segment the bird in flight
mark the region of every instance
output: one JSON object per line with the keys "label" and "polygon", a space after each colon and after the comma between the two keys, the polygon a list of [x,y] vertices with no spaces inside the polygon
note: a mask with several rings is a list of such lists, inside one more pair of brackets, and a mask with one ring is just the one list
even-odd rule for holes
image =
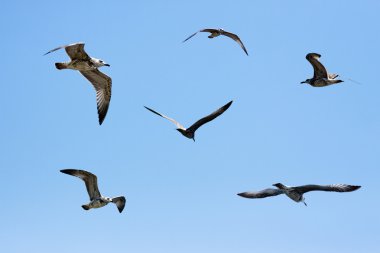
{"label": "bird in flight", "polygon": [[306,59],[310,62],[313,67],[314,71],[314,75],[313,78],[304,81],[300,83],[307,83],[314,87],[322,87],[326,86],[343,82],[342,80],[337,80],[336,78],[340,75],[334,74],[329,74],[324,66],[319,62],[319,57],[320,59],[321,55],[316,53],[310,53],[306,55]]}
{"label": "bird in flight", "polygon": [[222,29],[203,29],[199,31],[198,31],[191,35],[186,39],[182,42],[185,42],[194,36],[199,32],[208,32],[211,34],[207,37],[211,39],[219,36],[222,35],[226,36],[232,39],[239,44],[246,54],[247,56],[248,54],[248,53],[244,45],[240,39],[237,35],[226,31]]}
{"label": "bird in flight", "polygon": [[61,46],[51,50],[45,54],[45,55],[63,48],[65,49],[71,60],[70,62],[60,63],[55,63],[56,68],[60,70],[67,69],[78,70],[87,80],[91,82],[94,87],[96,91],[97,108],[98,112],[99,122],[100,126],[102,124],[106,116],[108,109],[111,97],[111,93],[112,79],[108,76],[98,70],[99,67],[106,66],[111,66],[103,61],[103,60],[91,57],[85,52],[84,47],[85,43],[75,43],[69,45]]}
{"label": "bird in flight", "polygon": [[94,208],[99,208],[104,206],[111,202],[115,203],[120,213],[122,212],[125,206],[126,200],[124,196],[114,197],[113,198],[109,197],[105,197],[100,194],[97,183],[97,176],[89,172],[83,170],[71,169],[64,169],[59,171],[69,175],[75,176],[81,179],[85,182],[86,188],[90,198],[90,203],[81,206],[84,210],[88,210]]}
{"label": "bird in flight", "polygon": [[303,194],[312,191],[319,191],[342,192],[349,192],[354,191],[360,188],[362,186],[356,186],[344,184],[320,185],[306,185],[293,187],[284,185],[280,183],[272,184],[278,189],[269,188],[259,191],[246,192],[238,193],[239,196],[247,198],[264,198],[269,197],[276,196],[280,194],[286,194],[288,197],[296,202],[302,202],[307,205],[304,198]]}
{"label": "bird in flight", "polygon": [[186,137],[195,141],[195,132],[198,128],[207,123],[211,121],[222,114],[229,108],[233,101],[230,101],[230,102],[220,108],[214,112],[207,116],[202,118],[196,122],[188,128],[183,127],[180,123],[175,120],[157,112],[145,106],[144,107],[148,110],[170,121],[176,125],[179,132]]}

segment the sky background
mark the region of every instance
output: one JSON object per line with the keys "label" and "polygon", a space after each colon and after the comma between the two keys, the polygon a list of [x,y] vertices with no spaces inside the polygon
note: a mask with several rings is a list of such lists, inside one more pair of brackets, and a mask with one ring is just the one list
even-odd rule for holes
{"label": "sky background", "polygon": [[[175,253],[214,252],[266,252],[318,253],[323,252],[379,252],[380,227],[379,181],[380,127],[379,94],[380,1],[349,1],[218,1],[214,0],[172,1],[3,1],[0,11],[2,90],[0,136],[0,188],[2,195],[0,214],[0,239],[2,252],[135,252]],[[113,79],[112,97],[108,114],[102,126],[98,124],[94,89],[86,79],[72,70],[57,71],[53,63],[69,61],[64,49],[43,57],[51,48],[80,41],[86,42],[85,49],[90,56],[103,59],[112,66],[100,69]],[[346,183],[363,186],[360,190],[350,193],[311,192],[305,195],[308,208],[283,196],[253,200],[236,197],[237,192],[265,189],[278,182],[289,185]],[[81,205],[89,202],[83,181],[58,172],[65,168],[85,169],[97,175],[100,192],[107,196],[125,195],[128,201],[121,215],[113,205],[87,211],[82,210]],[[230,101],[234,101],[228,112],[196,131],[196,142],[179,135],[173,124],[144,109],[145,105],[176,119],[186,127]],[[304,58],[309,51],[322,54],[321,61],[331,73],[339,73],[344,83],[322,89],[299,83],[313,75],[313,68]],[[202,28],[223,28],[239,35],[249,52],[248,58],[235,42],[224,36],[210,40],[202,32],[185,43],[181,43],[186,37]]]}

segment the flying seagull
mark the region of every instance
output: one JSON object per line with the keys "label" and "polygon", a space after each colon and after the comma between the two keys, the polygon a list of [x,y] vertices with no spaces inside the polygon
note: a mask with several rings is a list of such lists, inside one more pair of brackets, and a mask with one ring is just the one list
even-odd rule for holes
{"label": "flying seagull", "polygon": [[305,199],[302,194],[312,191],[322,191],[345,192],[349,192],[354,191],[360,188],[362,186],[356,186],[344,184],[322,185],[306,185],[293,187],[284,185],[280,183],[274,184],[272,185],[278,188],[277,189],[269,188],[260,191],[246,192],[238,193],[239,196],[247,198],[263,198],[275,196],[281,194],[286,194],[288,197],[296,202],[303,202],[306,206]]}
{"label": "flying seagull", "polygon": [[220,108],[214,112],[207,116],[200,119],[187,129],[180,124],[180,123],[175,120],[157,112],[145,106],[144,107],[148,110],[162,117],[167,119],[176,125],[179,132],[186,137],[194,140],[195,142],[195,132],[198,128],[207,123],[211,121],[222,114],[229,108],[233,101],[230,101],[230,102]]}
{"label": "flying seagull", "polygon": [[313,78],[304,81],[300,83],[307,83],[315,87],[322,87],[326,86],[343,82],[342,80],[337,80],[336,78],[340,75],[334,74],[329,74],[324,66],[320,63],[318,59],[322,56],[321,55],[316,53],[310,53],[306,55],[306,59],[310,62],[314,69],[314,74]]}
{"label": "flying seagull", "polygon": [[184,42],[185,42],[194,36],[199,32],[208,32],[211,34],[207,37],[211,39],[219,36],[222,35],[226,36],[232,39],[238,43],[247,55],[248,55],[248,53],[244,45],[240,39],[237,35],[223,30],[224,29],[203,29],[201,30],[196,32],[183,41]]}
{"label": "flying seagull", "polygon": [[70,175],[78,177],[84,181],[90,198],[90,203],[81,206],[84,210],[88,210],[94,208],[99,208],[104,206],[111,202],[115,203],[120,213],[123,211],[125,204],[126,200],[124,196],[114,197],[115,198],[106,197],[102,196],[99,191],[97,183],[97,176],[89,172],[83,170],[71,169],[64,169],[59,171],[61,172]]}
{"label": "flying seagull", "polygon": [[62,63],[55,63],[56,68],[60,70],[67,69],[78,70],[87,80],[91,82],[94,87],[96,91],[97,108],[98,112],[99,120],[99,124],[101,125],[107,113],[111,97],[111,93],[112,79],[108,76],[98,70],[99,67],[106,66],[111,66],[100,59],[90,57],[84,50],[84,43],[75,43],[69,45],[61,46],[51,50],[45,54],[45,55],[63,48],[65,49],[71,60],[70,62]]}

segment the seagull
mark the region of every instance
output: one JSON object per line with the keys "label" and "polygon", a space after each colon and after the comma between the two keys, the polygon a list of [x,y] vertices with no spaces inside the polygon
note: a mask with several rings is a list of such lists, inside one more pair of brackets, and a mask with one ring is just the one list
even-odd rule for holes
{"label": "seagull", "polygon": [[80,42],[68,45],[58,47],[49,51],[45,55],[63,48],[65,49],[71,60],[70,62],[62,63],[55,63],[56,68],[60,70],[67,69],[78,70],[87,80],[91,82],[94,87],[96,91],[97,108],[98,112],[100,126],[103,122],[107,113],[111,97],[111,93],[112,79],[108,76],[98,70],[99,67],[106,66],[111,66],[103,61],[103,60],[91,57],[85,52],[84,47],[85,44]]}
{"label": "seagull", "polygon": [[115,198],[106,197],[102,196],[99,191],[97,183],[97,176],[89,172],[83,170],[71,169],[64,169],[59,171],[61,172],[70,175],[78,177],[84,181],[90,198],[90,203],[81,206],[84,210],[88,210],[94,208],[99,208],[104,206],[111,202],[116,204],[116,205],[120,213],[124,210],[126,200],[124,196],[114,197]]}
{"label": "seagull", "polygon": [[207,32],[212,33],[207,37],[211,39],[219,36],[222,35],[226,36],[232,39],[238,43],[247,55],[248,55],[248,53],[244,45],[240,39],[237,35],[226,31],[222,29],[203,29],[201,30],[196,32],[183,41],[184,42],[185,42],[194,36],[199,32]]}
{"label": "seagull", "polygon": [[211,121],[222,114],[229,108],[233,101],[230,101],[230,102],[220,108],[214,112],[207,116],[200,119],[187,129],[180,124],[180,123],[175,120],[157,112],[145,106],[144,107],[148,110],[162,117],[167,119],[176,125],[179,132],[186,137],[195,141],[195,132],[198,128],[207,123]]}
{"label": "seagull", "polygon": [[280,183],[277,183],[272,185],[278,188],[277,189],[269,188],[265,189],[261,191],[250,192],[246,192],[238,193],[239,196],[247,198],[264,198],[269,197],[276,196],[280,194],[285,194],[291,199],[296,202],[303,202],[307,206],[303,194],[312,191],[322,191],[345,192],[349,192],[354,191],[360,188],[362,186],[358,186],[343,184],[321,185],[306,185],[293,187],[284,185]]}
{"label": "seagull", "polygon": [[314,74],[313,78],[304,81],[300,83],[307,83],[315,87],[322,87],[326,86],[343,82],[342,80],[337,80],[336,78],[340,75],[334,74],[328,74],[326,68],[320,63],[318,59],[322,56],[321,55],[316,53],[310,53],[306,55],[306,59],[310,62],[314,69]]}

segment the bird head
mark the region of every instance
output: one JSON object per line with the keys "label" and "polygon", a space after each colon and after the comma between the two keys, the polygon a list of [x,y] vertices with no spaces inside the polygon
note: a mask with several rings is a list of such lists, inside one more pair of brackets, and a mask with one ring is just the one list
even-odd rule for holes
{"label": "bird head", "polygon": [[194,143],[195,142],[195,138],[194,138],[195,136],[193,132],[187,131],[183,129],[179,128],[175,129],[178,131],[183,135],[188,138],[193,139]]}
{"label": "bird head", "polygon": [[310,84],[311,80],[312,79],[306,79],[306,80],[301,82],[300,84],[306,83]]}
{"label": "bird head", "polygon": [[97,68],[104,66],[106,66],[110,67],[110,65],[105,62],[104,61],[100,59],[92,58],[92,61]]}

